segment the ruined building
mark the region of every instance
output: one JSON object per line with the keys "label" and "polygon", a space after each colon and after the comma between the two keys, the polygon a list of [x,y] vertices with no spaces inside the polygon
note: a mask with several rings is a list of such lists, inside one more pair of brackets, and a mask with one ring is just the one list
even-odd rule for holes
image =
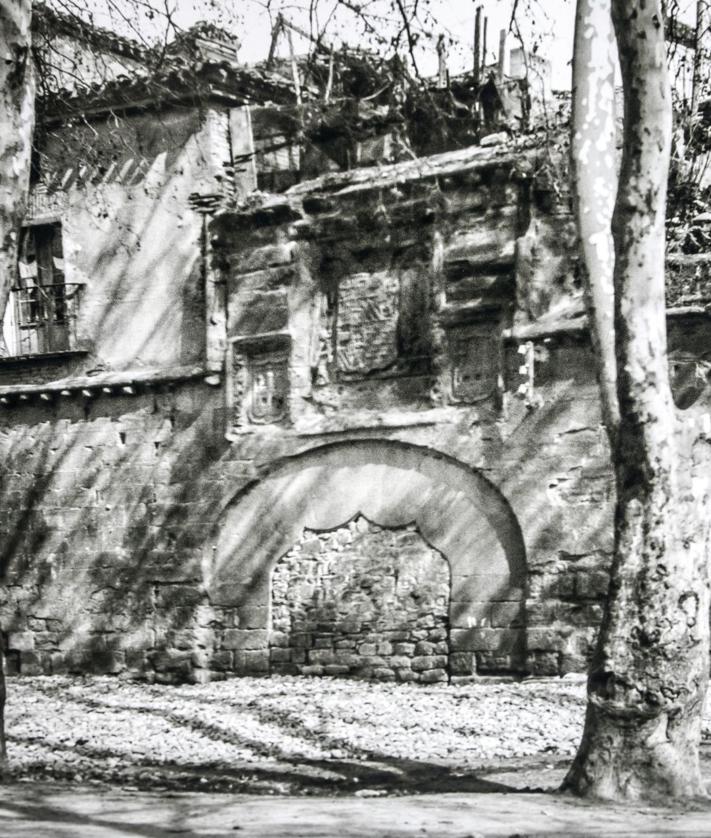
{"label": "ruined building", "polygon": [[[298,91],[284,68],[247,68],[236,62],[234,42],[204,27],[183,38],[159,75],[142,72],[143,55],[121,39],[95,39],[88,54],[119,70],[94,85],[42,103],[38,151],[14,290],[3,324],[7,355],[0,359],[0,497],[2,569],[0,616],[10,668],[22,673],[105,672],[169,681],[279,672],[432,682],[498,673],[556,674],[583,669],[601,614],[612,542],[612,482],[574,256],[573,228],[557,175],[524,141],[417,154],[391,110],[371,108],[346,137],[328,112],[313,123],[307,138],[293,115],[317,110],[321,88]],[[709,284],[705,256],[670,257],[670,348],[678,399],[693,401],[697,370],[709,344]]]}

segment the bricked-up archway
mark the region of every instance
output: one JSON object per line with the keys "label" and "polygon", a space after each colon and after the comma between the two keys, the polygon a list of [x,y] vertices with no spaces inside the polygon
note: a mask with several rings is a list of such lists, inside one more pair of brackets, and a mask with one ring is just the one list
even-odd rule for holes
{"label": "bricked-up archway", "polygon": [[475,671],[520,670],[525,650],[522,617],[525,551],[519,525],[505,497],[482,474],[453,459],[426,448],[382,440],[357,440],[319,447],[279,462],[263,477],[238,494],[223,511],[206,548],[203,567],[211,603],[223,616],[215,641],[217,651],[233,656],[230,667],[237,672],[269,672],[270,584],[274,564],[298,541],[304,530],[321,531],[337,529],[360,515],[380,527],[393,528],[414,525],[427,543],[448,559],[451,571],[450,614],[450,671],[453,676],[469,676]]}
{"label": "bricked-up archway", "polygon": [[272,673],[355,677],[365,679],[431,683],[447,681],[449,666],[449,623],[450,571],[447,559],[425,542],[413,525],[399,528],[381,528],[360,515],[345,526],[325,532],[305,530],[300,539],[274,566],[271,585],[270,668]]}

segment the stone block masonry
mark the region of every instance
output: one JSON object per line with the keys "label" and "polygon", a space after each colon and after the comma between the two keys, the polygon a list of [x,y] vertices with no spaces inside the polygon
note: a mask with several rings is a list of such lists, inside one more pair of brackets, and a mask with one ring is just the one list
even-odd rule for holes
{"label": "stone block masonry", "polygon": [[[204,268],[214,286],[210,312],[211,366],[189,379],[161,380],[158,363],[142,386],[121,379],[118,366],[104,388],[84,378],[80,387],[32,390],[30,371],[0,385],[0,623],[10,665],[23,674],[101,672],[162,682],[201,681],[233,675],[284,672],[421,681],[467,679],[502,673],[560,673],[584,669],[600,619],[612,546],[613,489],[606,438],[601,430],[592,352],[580,325],[551,332],[525,321],[517,242],[529,227],[533,187],[518,178],[514,155],[480,149],[302,184],[270,203],[220,215],[210,227],[213,262]],[[709,343],[709,327],[699,314],[694,327],[669,332],[682,377],[689,356]],[[567,276],[551,297],[556,304],[574,279]],[[558,223],[538,208],[536,225]],[[197,295],[190,295],[191,317],[182,326],[192,329]],[[36,384],[43,389],[51,373],[42,366]],[[527,303],[530,311],[546,302],[540,295]],[[189,362],[198,363],[196,343],[190,343]]]}
{"label": "stone block masonry", "polygon": [[[0,517],[4,582],[0,595],[0,617],[10,669],[25,674],[101,672],[168,683],[281,671],[427,681],[504,672],[559,672],[584,667],[605,589],[605,516],[599,506],[599,477],[585,495],[586,479],[572,472],[567,483],[578,482],[575,501],[540,507],[537,493],[516,494],[522,480],[550,485],[567,471],[565,439],[546,426],[548,441],[514,415],[504,450],[495,425],[461,433],[449,422],[378,430],[376,439],[274,433],[246,434],[235,443],[224,440],[224,393],[199,381],[157,385],[134,395],[73,396],[4,408],[0,416]],[[498,469],[487,472],[505,487],[524,531],[529,555],[520,555],[516,519],[508,520],[493,485],[479,476],[482,465],[499,461]],[[574,511],[583,524],[565,531],[564,522]],[[376,524],[356,525],[358,511]],[[567,426],[573,417],[565,408],[559,421]]]}
{"label": "stone block masonry", "polygon": [[272,625],[270,640],[270,671],[285,674],[337,675],[367,679],[430,682],[447,681],[449,666],[448,623],[449,611],[450,573],[446,559],[425,543],[414,527],[383,529],[360,517],[343,527],[324,533],[306,531],[293,548],[277,562],[273,572],[271,593]]}

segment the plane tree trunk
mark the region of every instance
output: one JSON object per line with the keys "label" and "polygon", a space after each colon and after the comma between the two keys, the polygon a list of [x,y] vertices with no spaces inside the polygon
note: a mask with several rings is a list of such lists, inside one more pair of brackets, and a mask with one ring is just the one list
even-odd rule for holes
{"label": "plane tree trunk", "polygon": [[[30,172],[32,138],[34,123],[34,86],[31,55],[31,0],[0,0],[0,356],[7,352],[2,331],[2,321],[15,275],[19,228],[24,211]],[[4,722],[5,688],[4,661],[0,660],[0,769],[6,764],[6,752]]]}
{"label": "plane tree trunk", "polygon": [[[4,314],[15,275],[19,227],[24,211],[29,180],[34,119],[34,84],[31,54],[31,0],[0,0],[0,318]],[[7,354],[4,339],[0,328],[0,355]]]}
{"label": "plane tree trunk", "polygon": [[[666,359],[665,272],[664,262],[666,189],[671,140],[671,96],[665,57],[664,18],[659,0],[612,0],[612,15],[620,59],[624,97],[623,153],[613,217],[614,269],[612,289],[597,295],[614,315],[615,370],[601,373],[601,382],[617,381],[614,393],[602,386],[602,399],[615,400],[604,412],[608,424],[616,483],[615,544],[608,601],[588,681],[588,703],[583,739],[563,787],[579,794],[606,799],[666,799],[705,795],[698,759],[701,717],[708,680],[709,632],[709,594],[707,564],[709,529],[708,445],[700,433],[696,415],[678,415],[672,399]],[[588,269],[587,282],[594,287],[598,276]],[[600,329],[600,317],[592,319],[592,329]],[[574,155],[573,163],[580,169],[585,162]],[[581,238],[587,227],[579,220]]]}

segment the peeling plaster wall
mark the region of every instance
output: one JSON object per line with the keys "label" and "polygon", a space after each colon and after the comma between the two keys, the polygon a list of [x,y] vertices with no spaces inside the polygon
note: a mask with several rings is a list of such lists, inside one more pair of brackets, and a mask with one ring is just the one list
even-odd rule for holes
{"label": "peeling plaster wall", "polygon": [[225,166],[231,162],[230,110],[177,106],[160,111],[96,119],[76,126],[47,128],[43,140],[40,166],[43,180],[31,193],[29,224],[61,222],[65,281],[80,285],[75,348],[86,354],[43,364],[0,365],[0,383],[37,382],[98,369],[116,370],[202,363],[205,357],[206,328],[204,215],[192,208],[195,196],[222,195],[226,185]]}

